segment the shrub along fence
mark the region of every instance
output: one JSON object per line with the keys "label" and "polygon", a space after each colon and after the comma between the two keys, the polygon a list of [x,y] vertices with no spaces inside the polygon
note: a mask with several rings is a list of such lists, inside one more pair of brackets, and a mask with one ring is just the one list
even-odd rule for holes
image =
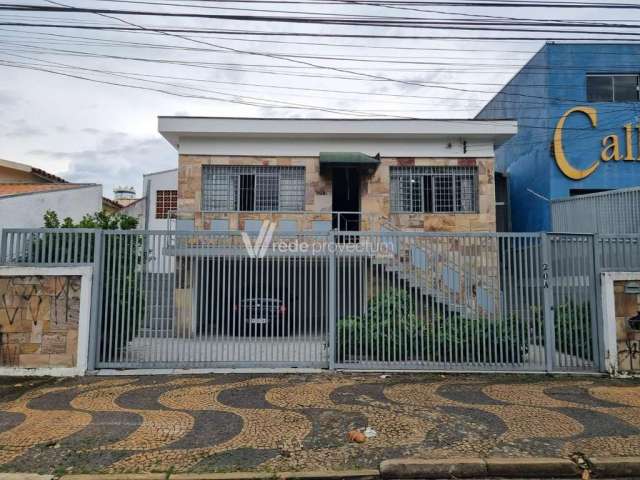
{"label": "shrub along fence", "polygon": [[336,260],[337,324],[335,343],[336,368],[391,369],[562,371],[593,371],[599,368],[598,322],[596,318],[598,295],[593,235],[499,234],[365,233],[360,231],[357,244],[387,245],[386,255],[368,261],[339,253]]}
{"label": "shrub along fence", "polygon": [[[178,232],[75,229],[4,230],[0,247],[0,264],[47,265],[92,264],[93,268],[91,363],[98,368],[153,368],[239,366],[310,366],[364,370],[561,371],[597,371],[602,367],[598,273],[603,266],[619,262],[609,254],[619,243],[588,234],[526,234],[375,232],[350,232],[347,240],[335,232],[310,236],[276,233],[264,257],[250,255],[238,232]],[[635,239],[622,242],[628,250]]]}

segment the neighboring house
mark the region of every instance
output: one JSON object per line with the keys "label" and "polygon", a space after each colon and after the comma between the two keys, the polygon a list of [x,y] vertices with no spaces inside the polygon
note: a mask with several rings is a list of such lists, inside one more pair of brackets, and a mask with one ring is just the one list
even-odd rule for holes
{"label": "neighboring house", "polygon": [[[640,44],[547,43],[505,86],[477,115],[478,119],[514,118],[518,120],[519,133],[498,148],[496,170],[507,175],[512,228],[516,231],[531,231],[550,230],[552,226],[550,201],[563,198],[640,185],[640,129],[638,125],[638,108],[640,104]],[[629,204],[626,208],[635,209],[638,204]]]}
{"label": "neighboring house", "polygon": [[178,180],[178,169],[171,169],[157,172],[148,173],[143,176],[144,197],[148,200],[146,211],[146,215],[145,228],[152,230],[165,230],[175,228],[175,217],[177,212]]}
{"label": "neighboring house", "polygon": [[48,209],[56,211],[61,220],[68,217],[78,222],[84,215],[95,213],[103,208],[102,186],[98,184],[80,184],[68,182],[62,178],[31,166],[5,160],[0,160],[0,229],[9,227],[20,228],[43,228],[43,216]]}
{"label": "neighboring house", "polygon": [[113,214],[114,213],[120,212],[121,208],[122,208],[121,205],[114,201],[106,197],[103,197],[102,204],[102,209],[104,212]]}
{"label": "neighboring house", "polygon": [[20,184],[0,183],[0,228],[43,228],[43,217],[47,210],[54,210],[61,220],[67,217],[79,222],[85,214],[92,214],[102,209],[102,186],[98,184],[78,184],[66,183],[44,184]]}
{"label": "neighboring house", "polygon": [[179,151],[177,197],[178,229],[215,230],[257,230],[264,219],[277,220],[280,230],[293,231],[364,230],[394,229],[420,231],[496,231],[494,175],[494,149],[517,132],[516,121],[437,120],[236,119],[222,118],[159,117],[159,132]]}
{"label": "neighboring house", "polygon": [[178,180],[177,169],[170,169],[161,171],[148,173],[143,175],[143,194],[142,198],[136,200],[121,208],[121,212],[139,219],[139,227],[149,230],[170,230],[175,228],[175,219],[177,207],[177,194]]}
{"label": "neighboring house", "polygon": [[81,220],[84,215],[98,212],[102,210],[111,213],[117,212],[121,207],[112,200],[102,196],[102,186],[94,183],[72,183],[58,176],[32,166],[21,163],[0,159],[0,227],[31,228],[39,228],[43,226],[43,215],[48,210],[55,210],[61,220],[68,217],[76,221]]}
{"label": "neighboring house", "polygon": [[0,159],[0,183],[69,183],[62,178],[47,172],[41,169],[24,164],[7,160]]}

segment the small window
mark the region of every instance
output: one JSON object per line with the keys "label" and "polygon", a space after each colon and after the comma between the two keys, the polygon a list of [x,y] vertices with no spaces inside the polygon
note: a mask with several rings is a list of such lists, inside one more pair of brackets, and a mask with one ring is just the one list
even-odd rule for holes
{"label": "small window", "polygon": [[640,100],[639,83],[639,76],[626,74],[612,75],[593,74],[587,76],[587,100],[590,102],[632,102]]}
{"label": "small window", "polygon": [[202,210],[207,211],[303,211],[305,199],[305,167],[251,166],[227,166],[207,165],[203,167],[202,194]]}
{"label": "small window", "polygon": [[391,203],[392,211],[407,213],[417,212],[428,213],[472,213],[477,212],[478,197],[477,178],[477,169],[473,167],[391,167]]}
{"label": "small window", "polygon": [[608,76],[587,76],[587,98],[589,102],[609,102],[613,101],[613,84],[612,77]]}
{"label": "small window", "polygon": [[168,218],[176,212],[177,208],[177,190],[157,190],[156,193],[156,211],[155,215],[157,219],[164,219]]}
{"label": "small window", "polygon": [[614,84],[614,101],[619,102],[625,102],[638,101],[638,76],[613,76]]}

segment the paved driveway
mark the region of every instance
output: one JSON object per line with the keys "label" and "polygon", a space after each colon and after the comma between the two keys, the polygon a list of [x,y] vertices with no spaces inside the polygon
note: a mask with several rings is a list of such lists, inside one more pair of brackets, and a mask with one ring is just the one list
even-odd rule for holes
{"label": "paved driveway", "polygon": [[[573,452],[614,456],[636,455],[640,448],[640,382],[589,377],[393,375],[387,379],[377,375],[322,374],[306,375],[228,375],[196,376],[90,377],[79,379],[0,379],[0,471],[75,472],[114,471],[198,471],[334,469],[374,467],[384,458],[403,456],[520,456],[567,455]],[[349,443],[345,435],[353,428],[374,428],[378,434],[363,444]]]}

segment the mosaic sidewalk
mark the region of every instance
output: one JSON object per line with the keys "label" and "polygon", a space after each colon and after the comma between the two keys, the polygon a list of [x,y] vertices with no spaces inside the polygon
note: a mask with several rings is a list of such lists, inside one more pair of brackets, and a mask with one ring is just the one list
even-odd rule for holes
{"label": "mosaic sidewalk", "polygon": [[[316,375],[229,375],[130,377],[89,377],[81,379],[0,379],[0,471],[66,472],[211,471],[250,470],[276,471],[361,468],[375,467],[385,458],[404,456],[452,457],[457,456],[566,456],[576,451],[589,455],[631,456],[640,451],[640,382],[597,378],[560,377],[396,375],[384,379],[377,375],[320,374]],[[370,426],[378,433],[363,445],[347,442],[347,431]]]}

